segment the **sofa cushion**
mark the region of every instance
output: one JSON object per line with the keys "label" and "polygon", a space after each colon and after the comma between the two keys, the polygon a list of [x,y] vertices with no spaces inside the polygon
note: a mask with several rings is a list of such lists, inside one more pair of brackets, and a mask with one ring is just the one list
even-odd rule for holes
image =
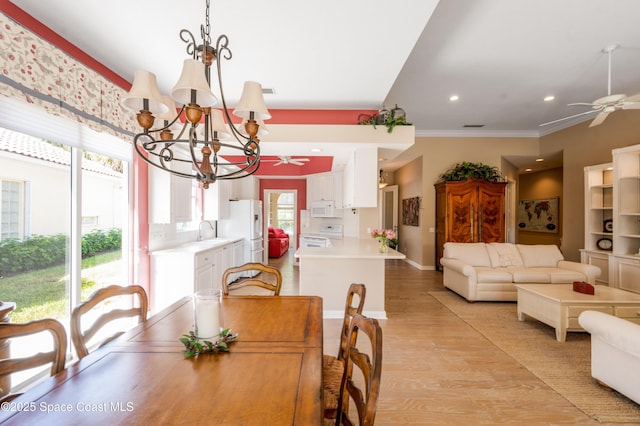
{"label": "sofa cushion", "polygon": [[568,270],[564,269],[558,269],[552,268],[549,273],[550,275],[550,283],[572,283],[575,281],[583,281],[586,279],[585,275],[577,271]]}
{"label": "sofa cushion", "polygon": [[529,269],[522,269],[514,270],[512,273],[514,283],[551,283],[551,280],[549,272],[546,268],[531,268]]}
{"label": "sofa cushion", "polygon": [[511,273],[508,269],[504,268],[478,267],[476,267],[477,283],[513,283],[513,277]]}
{"label": "sofa cushion", "polygon": [[525,268],[538,267],[555,267],[559,261],[564,260],[564,257],[556,245],[531,245],[517,244],[517,247],[521,255]]}
{"label": "sofa cushion", "polygon": [[515,244],[509,243],[488,243],[486,247],[491,263],[494,268],[503,267],[521,267],[524,265],[519,251]]}
{"label": "sofa cushion", "polygon": [[455,258],[473,266],[480,266],[491,267],[491,262],[484,243],[464,243],[446,242],[444,245],[444,258]]}

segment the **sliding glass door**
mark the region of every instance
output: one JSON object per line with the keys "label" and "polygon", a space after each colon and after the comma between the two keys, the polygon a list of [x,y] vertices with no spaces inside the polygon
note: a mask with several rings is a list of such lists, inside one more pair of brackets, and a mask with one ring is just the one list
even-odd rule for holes
{"label": "sliding glass door", "polygon": [[[110,155],[108,145],[100,148],[101,153],[83,146],[82,140],[69,141],[69,144],[54,142],[22,133],[0,128],[0,300],[16,302],[16,310],[10,314],[11,322],[20,323],[42,318],[57,318],[69,332],[69,320],[71,309],[95,290],[112,284],[129,285],[128,239],[129,233],[129,161]],[[42,346],[44,352],[51,343],[34,341],[11,345],[14,357],[21,348]],[[13,387],[31,379],[28,374],[12,377]],[[36,376],[41,372],[33,371],[29,375]]]}

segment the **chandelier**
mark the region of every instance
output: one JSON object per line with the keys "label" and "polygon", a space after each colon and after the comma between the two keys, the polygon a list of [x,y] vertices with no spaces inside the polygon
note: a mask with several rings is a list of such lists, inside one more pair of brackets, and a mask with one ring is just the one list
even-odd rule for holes
{"label": "chandelier", "polygon": [[[136,71],[131,89],[121,102],[125,107],[137,113],[136,117],[142,131],[134,136],[134,147],[139,156],[150,165],[181,177],[197,179],[205,190],[218,179],[235,179],[247,177],[256,172],[260,164],[259,129],[261,135],[267,132],[257,123],[272,118],[264,102],[261,84],[251,81],[245,82],[240,100],[232,114],[242,118],[243,132],[233,124],[223,91],[220,58],[231,59],[232,53],[228,46],[228,37],[224,34],[219,36],[214,47],[211,42],[209,14],[210,1],[206,0],[205,24],[201,25],[201,42],[197,43],[193,34],[184,28],[179,32],[181,40],[187,44],[186,51],[190,58],[185,60],[180,78],[168,96],[161,95],[153,73],[146,71]],[[213,109],[218,100],[211,90],[211,68],[215,61],[222,109]],[[227,162],[218,154],[223,148],[232,152],[241,151],[244,161]],[[220,142],[226,138],[232,142]],[[176,104],[181,107],[177,111]]]}

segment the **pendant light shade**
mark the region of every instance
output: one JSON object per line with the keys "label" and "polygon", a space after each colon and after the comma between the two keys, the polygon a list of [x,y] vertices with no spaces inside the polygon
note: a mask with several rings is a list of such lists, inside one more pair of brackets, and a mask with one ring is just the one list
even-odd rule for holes
{"label": "pendant light shade", "polygon": [[271,118],[271,115],[268,110],[264,101],[261,84],[253,81],[245,81],[243,90],[240,101],[232,113],[235,115],[247,119],[251,118],[251,112],[254,114],[252,118],[255,120],[267,120]]}
{"label": "pendant light shade", "polygon": [[[162,102],[162,96],[158,88],[155,74],[147,71],[143,71],[139,70],[134,73],[134,80],[131,88],[127,95],[121,101],[123,106],[133,111],[147,110],[154,114],[161,114],[166,112],[170,109]],[[144,100],[148,100],[148,107],[145,109]]]}
{"label": "pendant light shade", "polygon": [[[204,63],[194,59],[184,59],[182,72],[178,81],[171,91],[171,97],[181,104],[187,105],[193,102],[201,107],[209,107],[213,106],[217,103],[217,99],[212,92],[206,78],[205,67]],[[195,97],[192,97],[192,91],[194,91]]]}
{"label": "pendant light shade", "polygon": [[212,109],[211,114],[212,112],[212,130],[217,133],[218,138],[221,139],[227,138],[231,136],[231,133],[228,127],[225,123],[223,119],[223,114],[221,110],[217,109]]}

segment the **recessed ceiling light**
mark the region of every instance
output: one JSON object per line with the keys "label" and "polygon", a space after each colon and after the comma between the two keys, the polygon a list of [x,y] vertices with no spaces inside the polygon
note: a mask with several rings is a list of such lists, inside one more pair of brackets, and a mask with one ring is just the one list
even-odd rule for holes
{"label": "recessed ceiling light", "polygon": [[455,101],[459,100],[459,96],[457,95],[451,95],[449,98],[450,101]]}
{"label": "recessed ceiling light", "polygon": [[544,160],[544,158],[538,158],[534,161],[539,162],[543,162]]}
{"label": "recessed ceiling light", "polygon": [[312,147],[311,152],[320,152],[323,150],[319,148],[313,148]]}
{"label": "recessed ceiling light", "polygon": [[525,168],[525,172],[530,172],[533,170],[531,168],[527,168],[526,170]]}
{"label": "recessed ceiling light", "polygon": [[544,100],[546,102],[550,102],[554,100],[555,98],[555,96],[551,95],[544,97],[543,101]]}
{"label": "recessed ceiling light", "polygon": [[387,159],[383,157],[379,157],[378,160],[378,162],[381,162],[387,160]]}

